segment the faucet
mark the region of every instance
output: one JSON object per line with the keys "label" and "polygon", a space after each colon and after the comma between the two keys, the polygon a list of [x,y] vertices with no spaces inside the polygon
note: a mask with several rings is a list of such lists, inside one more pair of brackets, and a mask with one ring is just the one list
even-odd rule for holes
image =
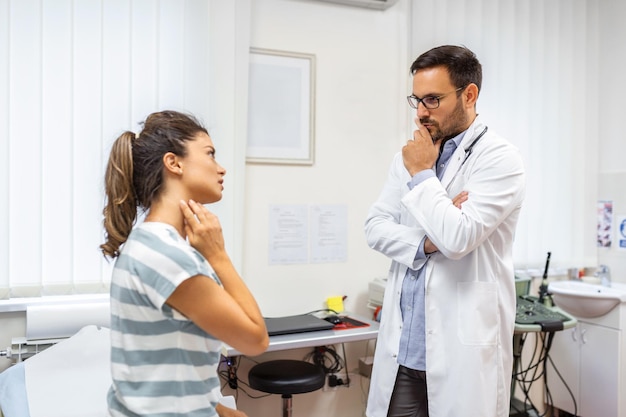
{"label": "faucet", "polygon": [[610,287],[611,285],[611,280],[609,267],[606,265],[599,265],[598,268],[595,273],[594,276],[600,278],[602,287],[603,286]]}

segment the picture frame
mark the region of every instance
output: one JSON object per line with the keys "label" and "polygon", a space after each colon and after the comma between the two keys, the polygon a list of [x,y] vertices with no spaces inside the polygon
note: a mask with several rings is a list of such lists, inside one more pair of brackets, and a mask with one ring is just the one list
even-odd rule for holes
{"label": "picture frame", "polygon": [[315,55],[311,54],[256,48],[250,48],[248,111],[248,131],[246,149],[246,163],[274,164],[313,165],[315,146]]}

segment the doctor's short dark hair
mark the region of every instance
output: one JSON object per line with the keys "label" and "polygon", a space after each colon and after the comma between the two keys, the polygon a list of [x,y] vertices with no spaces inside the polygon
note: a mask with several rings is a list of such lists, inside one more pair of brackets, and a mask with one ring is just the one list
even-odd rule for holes
{"label": "doctor's short dark hair", "polygon": [[480,92],[482,81],[482,67],[475,54],[470,50],[464,46],[444,45],[432,49],[420,55],[412,64],[410,70],[412,75],[421,70],[428,69],[439,66],[447,68],[451,81],[455,87],[459,88],[464,87],[473,82]]}

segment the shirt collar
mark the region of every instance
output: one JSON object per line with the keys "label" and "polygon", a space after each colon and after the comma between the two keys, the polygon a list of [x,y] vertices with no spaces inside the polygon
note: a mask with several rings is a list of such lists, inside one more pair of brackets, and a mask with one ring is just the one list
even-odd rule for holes
{"label": "shirt collar", "polygon": [[450,158],[458,146],[459,146],[463,139],[467,130],[465,130],[454,137],[446,141],[442,147],[438,161],[438,163],[446,163]]}

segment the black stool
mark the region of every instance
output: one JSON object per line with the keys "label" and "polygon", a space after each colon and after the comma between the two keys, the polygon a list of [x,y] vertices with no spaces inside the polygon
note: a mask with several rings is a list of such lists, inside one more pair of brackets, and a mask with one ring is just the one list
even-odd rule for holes
{"label": "black stool", "polygon": [[249,383],[250,387],[256,390],[269,393],[282,395],[282,403],[283,417],[291,417],[292,413],[292,394],[298,394],[311,392],[319,389],[323,387],[325,383],[325,373],[320,367],[308,362],[297,360],[272,360],[267,362],[259,363],[251,368],[248,375]]}

